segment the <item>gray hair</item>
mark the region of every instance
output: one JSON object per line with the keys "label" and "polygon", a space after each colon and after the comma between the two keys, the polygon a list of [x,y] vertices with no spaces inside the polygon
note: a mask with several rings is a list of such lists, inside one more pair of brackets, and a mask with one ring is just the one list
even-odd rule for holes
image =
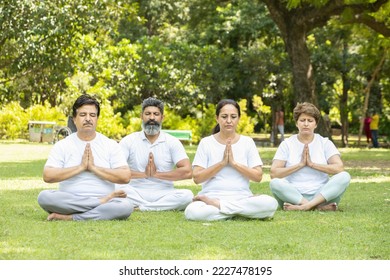
{"label": "gray hair", "polygon": [[156,107],[160,110],[161,114],[164,114],[164,103],[156,98],[150,97],[146,99],[142,102],[142,112],[144,112],[144,109],[147,107],[151,106]]}

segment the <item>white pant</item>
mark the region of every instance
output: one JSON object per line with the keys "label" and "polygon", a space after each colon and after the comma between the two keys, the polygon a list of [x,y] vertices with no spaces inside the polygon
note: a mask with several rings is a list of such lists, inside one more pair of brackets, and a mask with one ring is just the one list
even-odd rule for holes
{"label": "white pant", "polygon": [[142,211],[155,211],[178,210],[184,210],[188,204],[192,202],[193,196],[192,190],[184,189],[153,190],[143,189],[128,187],[124,187],[123,190],[125,190],[127,194],[127,198],[133,203],[134,207],[138,207]]}
{"label": "white pant", "polygon": [[133,206],[130,201],[124,198],[114,198],[103,204],[100,202],[99,198],[76,195],[71,193],[55,190],[42,190],[38,197],[38,203],[43,209],[49,213],[56,213],[68,215],[72,215],[73,220],[103,220],[126,219],[130,216],[133,210]]}
{"label": "white pant", "polygon": [[236,216],[240,216],[248,218],[262,219],[274,217],[273,216],[278,206],[277,200],[272,197],[267,195],[261,195],[257,196],[253,196],[236,200],[220,200],[220,209],[214,206],[205,203],[201,201],[196,201],[188,205],[185,211],[185,217],[189,220],[203,220],[208,221],[221,220],[225,220]]}

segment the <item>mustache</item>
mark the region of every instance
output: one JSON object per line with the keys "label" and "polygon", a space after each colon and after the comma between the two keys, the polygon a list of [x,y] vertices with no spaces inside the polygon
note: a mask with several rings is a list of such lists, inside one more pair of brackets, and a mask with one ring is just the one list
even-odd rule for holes
{"label": "mustache", "polygon": [[146,122],[145,125],[158,125],[159,127],[160,123],[159,122],[150,120]]}

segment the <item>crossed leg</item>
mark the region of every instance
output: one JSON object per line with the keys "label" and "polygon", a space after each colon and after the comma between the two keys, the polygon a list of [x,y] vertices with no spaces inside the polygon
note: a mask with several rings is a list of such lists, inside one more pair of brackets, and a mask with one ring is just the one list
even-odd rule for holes
{"label": "crossed leg", "polygon": [[[101,205],[102,204],[107,203],[107,202],[116,197],[121,198],[125,198],[127,195],[125,191],[121,190],[115,190],[115,191],[104,197],[100,198]],[[63,214],[52,212],[54,213],[49,214],[49,215],[47,218],[48,221],[60,220],[67,221],[73,220],[73,215],[71,214]]]}

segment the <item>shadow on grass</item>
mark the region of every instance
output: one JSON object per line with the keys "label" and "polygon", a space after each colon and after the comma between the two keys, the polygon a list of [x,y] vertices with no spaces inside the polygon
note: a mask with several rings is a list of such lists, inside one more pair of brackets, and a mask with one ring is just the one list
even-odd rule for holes
{"label": "shadow on grass", "polygon": [[36,178],[37,176],[41,176],[43,169],[46,160],[32,160],[34,161],[11,162],[2,162],[0,166],[0,178],[3,179],[15,179],[15,178],[19,179]]}

